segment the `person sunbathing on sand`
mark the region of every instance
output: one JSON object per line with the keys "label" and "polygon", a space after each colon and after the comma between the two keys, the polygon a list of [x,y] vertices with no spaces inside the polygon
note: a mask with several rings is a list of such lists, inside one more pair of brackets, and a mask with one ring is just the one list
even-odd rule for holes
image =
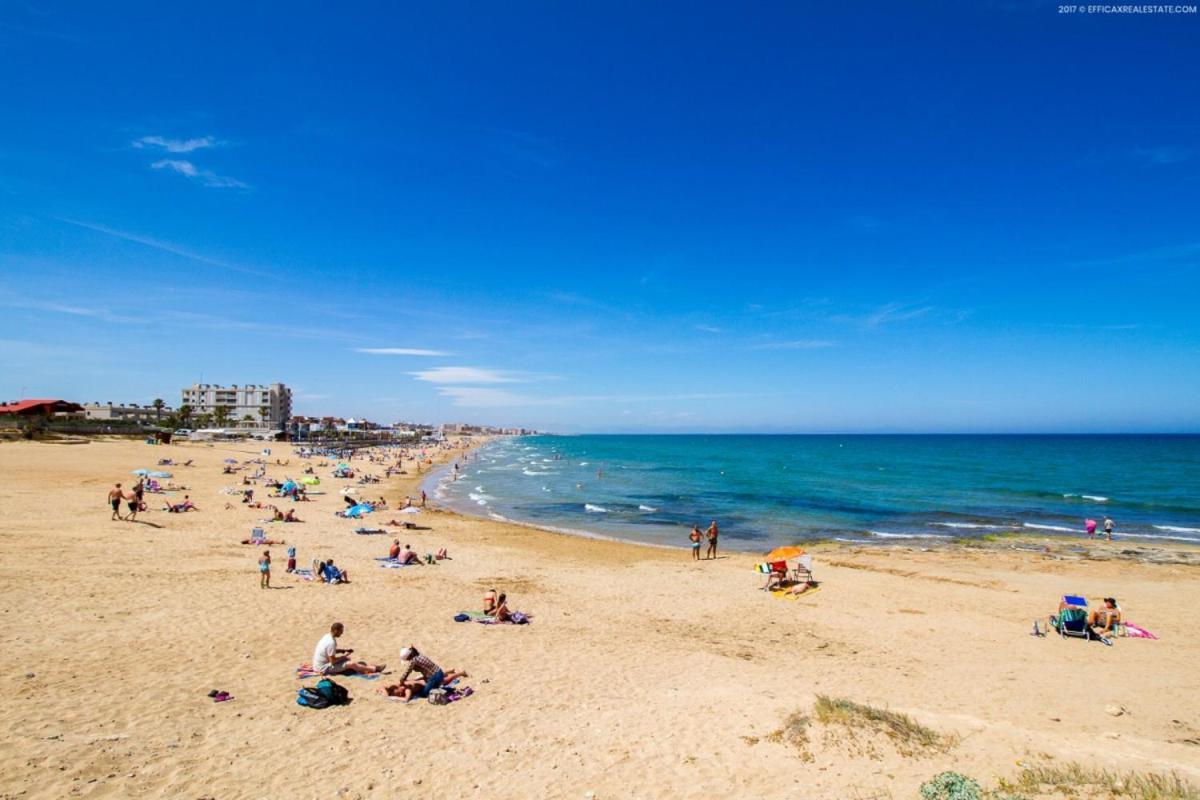
{"label": "person sunbathing on sand", "polygon": [[1121,620],[1121,612],[1114,597],[1103,598],[1104,608],[1093,610],[1089,615],[1088,624],[1092,626],[1103,626],[1102,633],[1106,634],[1112,631]]}
{"label": "person sunbathing on sand", "polygon": [[198,507],[191,502],[189,496],[185,495],[183,503],[173,504],[167,504],[165,510],[171,513],[184,513],[190,511],[199,511]]}
{"label": "person sunbathing on sand", "polygon": [[299,523],[304,521],[295,515],[294,509],[289,509],[283,517],[283,522],[288,523]]}
{"label": "person sunbathing on sand", "polygon": [[348,574],[335,566],[333,559],[330,559],[323,563],[321,570],[321,577],[327,584],[345,584],[349,583]]}
{"label": "person sunbathing on sand", "polygon": [[818,585],[815,581],[808,580],[799,582],[785,590],[786,594],[798,595],[803,594],[811,590],[816,589]]}
{"label": "person sunbathing on sand", "polygon": [[[427,657],[420,653],[415,646],[411,645],[401,651],[400,656],[406,667],[397,684],[389,687],[384,687],[384,691],[391,696],[396,696],[406,701],[416,698],[428,697],[430,692],[458,679],[468,677],[464,670],[453,670],[445,671]],[[414,671],[422,675],[423,681],[409,683],[408,678]]]}
{"label": "person sunbathing on sand", "polygon": [[353,662],[348,658],[353,652],[352,648],[346,649],[337,647],[337,638],[344,633],[343,623],[336,622],[331,625],[330,632],[319,641],[314,651],[311,667],[314,671],[324,675],[335,675],[352,673],[365,674],[375,674],[383,671],[387,665],[370,665],[360,661]]}

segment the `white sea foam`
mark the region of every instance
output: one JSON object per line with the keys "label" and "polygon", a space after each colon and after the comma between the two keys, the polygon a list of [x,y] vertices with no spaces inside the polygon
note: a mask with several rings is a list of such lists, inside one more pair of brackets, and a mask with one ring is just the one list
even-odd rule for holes
{"label": "white sea foam", "polygon": [[882,538],[901,539],[945,539],[954,538],[946,535],[932,534],[904,534],[880,532],[871,530],[867,532],[874,536]]}
{"label": "white sea foam", "polygon": [[498,521],[507,522],[509,521],[508,518],[494,512],[488,512],[488,516],[493,519]]}
{"label": "white sea foam", "polygon": [[484,492],[484,487],[481,485],[475,487],[475,491],[480,493]]}
{"label": "white sea foam", "polygon": [[963,529],[974,529],[997,530],[1005,528],[1006,526],[993,525],[987,524],[964,523],[942,522],[933,522],[932,525],[936,526]]}
{"label": "white sea foam", "polygon": [[1110,498],[1103,496],[1085,494],[1067,493],[1063,493],[1061,497],[1068,498],[1078,498],[1099,503],[1105,503],[1109,502]]}
{"label": "white sea foam", "polygon": [[657,512],[659,509],[642,504],[639,504],[638,509],[642,511],[651,512]]}
{"label": "white sea foam", "polygon": [[1198,541],[1196,537],[1160,535],[1152,534],[1143,534],[1125,533],[1123,532],[1116,535],[1118,539],[1122,539],[1131,537],[1134,538],[1158,540],[1167,540],[1189,542],[1195,543]]}
{"label": "white sea foam", "polygon": [[1181,533],[1200,533],[1200,528],[1181,527],[1177,526],[1163,525],[1153,525],[1153,527],[1159,530]]}
{"label": "white sea foam", "polygon": [[584,462],[580,462],[580,466],[588,466],[589,464],[589,462],[583,461]]}
{"label": "white sea foam", "polygon": [[553,473],[549,471],[539,471],[527,469],[523,469],[523,474],[529,476],[548,475]]}
{"label": "white sea foam", "polygon": [[1022,527],[1026,528],[1051,531],[1077,533],[1081,529],[1061,526],[1027,523],[1023,523]]}
{"label": "white sea foam", "polygon": [[608,509],[603,507],[591,504],[585,504],[584,507],[585,511],[591,513],[608,513]]}

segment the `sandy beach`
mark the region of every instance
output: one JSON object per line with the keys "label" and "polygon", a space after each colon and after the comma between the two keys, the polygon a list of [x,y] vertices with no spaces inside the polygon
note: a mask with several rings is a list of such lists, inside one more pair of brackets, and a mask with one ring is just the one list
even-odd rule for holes
{"label": "sandy beach", "polygon": [[[300,565],[332,555],[352,579],[342,587],[303,582],[284,572],[287,546],[273,545],[272,590],[260,590],[256,562],[263,548],[238,544],[265,515],[220,492],[241,478],[222,474],[223,458],[255,458],[260,444],[146,446],[126,440],[83,443],[0,443],[0,590],[8,699],[0,708],[0,797],[366,798],[399,796],[517,798],[914,797],[921,783],[950,768],[992,786],[1033,764],[1081,764],[1178,776],[1200,785],[1200,641],[1191,639],[1191,615],[1200,605],[1200,561],[1194,551],[1177,547],[1019,539],[962,547],[817,547],[813,553],[820,592],[788,601],[763,591],[753,555],[735,554],[696,564],[685,551],[579,538],[433,510],[412,517],[424,529],[361,537],[351,532],[359,523],[335,517],[348,483],[319,468],[322,494],[308,503],[272,500],[306,522],[266,525],[268,535],[296,546]],[[297,706],[295,671],[335,619],[347,626],[341,645],[393,670],[401,647],[414,643],[444,667],[466,668],[474,695],[447,706],[389,701],[375,692],[382,682],[345,678],[353,704],[317,711]],[[1119,598],[1126,617],[1159,635],[1159,641],[1119,637],[1112,646],[1028,634],[1066,592]],[[161,458],[195,461],[191,468],[168,467],[201,510],[168,515],[155,495],[136,523],[110,521],[105,492]],[[907,715],[941,737],[926,746],[813,716],[819,694]],[[456,612],[478,610],[488,588],[508,593],[512,607],[535,615],[530,626],[492,626],[454,622]],[[380,570],[374,557],[384,555],[394,537],[423,553],[446,547],[452,559],[432,566]],[[420,486],[408,461],[409,474],[364,490],[393,505],[365,520],[374,528]],[[271,477],[300,477],[304,462],[273,444]],[[215,704],[206,695],[224,689],[235,699]]]}

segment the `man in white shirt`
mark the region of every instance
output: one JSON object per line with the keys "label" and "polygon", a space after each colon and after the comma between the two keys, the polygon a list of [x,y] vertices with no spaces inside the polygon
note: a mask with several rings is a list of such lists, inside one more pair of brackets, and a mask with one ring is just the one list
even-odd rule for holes
{"label": "man in white shirt", "polygon": [[371,674],[384,671],[386,665],[370,665],[363,662],[350,662],[349,657],[354,649],[345,649],[337,647],[337,638],[343,634],[344,626],[339,622],[334,622],[329,632],[318,643],[314,652],[311,666],[314,671],[324,675],[333,675],[349,673]]}

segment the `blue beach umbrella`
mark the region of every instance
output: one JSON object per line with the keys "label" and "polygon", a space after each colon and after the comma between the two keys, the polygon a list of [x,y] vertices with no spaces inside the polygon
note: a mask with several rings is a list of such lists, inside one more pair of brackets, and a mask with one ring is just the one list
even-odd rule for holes
{"label": "blue beach umbrella", "polygon": [[133,470],[131,474],[141,476],[146,476],[150,474],[148,469],[139,469]]}
{"label": "blue beach umbrella", "polygon": [[285,494],[291,492],[297,488],[296,482],[290,480],[283,484],[280,491]]}
{"label": "blue beach umbrella", "polygon": [[373,511],[373,507],[367,504],[359,504],[350,508],[346,513],[346,517],[358,517]]}

